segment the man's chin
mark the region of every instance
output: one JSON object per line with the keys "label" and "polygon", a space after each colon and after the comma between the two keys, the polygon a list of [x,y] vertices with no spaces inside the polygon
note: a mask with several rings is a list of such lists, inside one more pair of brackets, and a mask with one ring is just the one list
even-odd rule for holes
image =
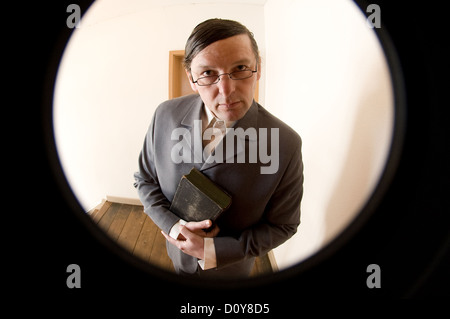
{"label": "man's chin", "polygon": [[222,120],[229,122],[236,121],[240,119],[245,115],[248,110],[242,107],[242,102],[239,103],[239,107],[233,107],[233,105],[231,105],[231,107],[219,105],[217,113],[216,115]]}

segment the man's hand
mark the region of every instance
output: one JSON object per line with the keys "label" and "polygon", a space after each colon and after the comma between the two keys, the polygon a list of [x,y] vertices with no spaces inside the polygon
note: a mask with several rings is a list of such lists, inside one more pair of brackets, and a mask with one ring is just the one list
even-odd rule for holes
{"label": "man's hand", "polygon": [[161,232],[169,242],[174,245],[182,251],[187,254],[200,259],[204,259],[204,237],[214,237],[218,234],[220,230],[216,224],[209,232],[206,232],[202,229],[207,229],[211,226],[212,222],[208,220],[197,222],[187,222],[184,226],[180,226],[180,233],[177,240],[172,238],[162,231]]}
{"label": "man's hand", "polygon": [[[220,230],[218,226],[216,225],[211,229],[209,229],[213,223],[209,220],[202,220],[204,221],[196,222],[189,222],[185,224],[185,227],[189,229],[191,232],[196,234],[202,237],[207,237],[211,238],[216,237]],[[179,235],[178,239],[184,240],[184,238],[180,238],[180,236]],[[204,230],[208,229],[208,233]]]}

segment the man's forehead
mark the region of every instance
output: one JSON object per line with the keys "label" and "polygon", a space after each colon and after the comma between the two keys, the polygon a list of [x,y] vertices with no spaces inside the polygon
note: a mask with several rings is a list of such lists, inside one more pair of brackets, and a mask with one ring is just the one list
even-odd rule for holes
{"label": "man's forehead", "polygon": [[222,63],[237,65],[240,64],[250,64],[255,58],[251,45],[250,40],[246,34],[235,36],[214,42],[206,47],[195,56],[191,63],[197,67],[212,67]]}
{"label": "man's forehead", "polygon": [[[247,65],[252,63],[252,60],[249,58],[244,58],[242,59],[234,60],[234,61],[229,64],[231,64],[235,66],[240,65]],[[198,61],[200,62],[196,64],[196,67],[204,69],[213,68],[217,66],[213,64],[215,63],[206,63],[206,61]]]}

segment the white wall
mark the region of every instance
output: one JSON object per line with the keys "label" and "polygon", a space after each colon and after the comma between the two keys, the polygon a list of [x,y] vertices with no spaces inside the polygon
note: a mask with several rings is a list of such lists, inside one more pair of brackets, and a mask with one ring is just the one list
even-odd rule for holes
{"label": "white wall", "polygon": [[[168,97],[168,63],[169,51],[184,49],[185,43],[193,28],[202,21],[212,17],[233,19],[243,23],[253,32],[261,48],[261,53],[264,58],[264,9],[261,0],[250,0],[248,5],[227,1],[215,5],[209,2],[194,4],[181,1],[117,0],[97,0],[82,19],[80,28],[76,29],[68,44],[59,68],[54,96],[54,131],[59,156],[65,173],[76,196],[87,212],[106,196],[138,199],[133,183],[133,174],[138,168],[137,164],[138,156],[143,144],[143,140],[155,108]],[[264,102],[264,78],[260,82],[261,101]]]}
{"label": "white wall", "polygon": [[[304,179],[304,197],[301,204],[302,212],[301,224],[296,235],[273,252],[281,269],[291,265],[315,252],[338,234],[352,221],[372,192],[384,167],[393,129],[393,98],[389,73],[384,56],[374,32],[366,25],[364,16],[353,2],[330,0],[268,0],[265,6],[266,50],[266,87],[266,107],[299,132],[303,140]],[[290,70],[290,76],[285,75],[285,69]]]}
{"label": "white wall", "polygon": [[186,40],[195,25],[208,18],[217,17],[235,19],[245,24],[255,35],[261,50],[263,61],[263,75],[260,84],[260,103],[298,131],[303,140],[303,157],[305,168],[304,197],[302,203],[302,222],[295,237],[273,251],[280,268],[288,267],[307,257],[328,242],[350,222],[373,190],[384,164],[390,141],[393,122],[392,92],[387,67],[373,31],[366,26],[362,15],[350,0],[273,0],[226,1],[213,4],[208,1],[172,1],[140,0],[97,0],[89,10],[70,40],[60,65],[54,97],[54,126],[57,148],[63,168],[75,194],[86,211],[107,196],[138,198],[133,183],[133,172],[137,170],[137,160],[145,134],[156,106],[168,97],[168,50],[183,49]]}

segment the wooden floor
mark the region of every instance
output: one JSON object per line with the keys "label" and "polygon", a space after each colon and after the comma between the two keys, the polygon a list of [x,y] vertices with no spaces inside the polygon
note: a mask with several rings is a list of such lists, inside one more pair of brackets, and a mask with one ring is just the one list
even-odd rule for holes
{"label": "wooden floor", "polygon": [[[98,226],[102,229],[114,240],[129,250],[136,256],[152,264],[169,271],[174,271],[173,265],[167,254],[165,239],[158,228],[143,210],[142,206],[117,203],[108,201],[104,201],[101,205],[89,213]],[[273,272],[271,264],[268,255],[256,258],[255,266],[252,271],[251,276],[259,275]]]}

